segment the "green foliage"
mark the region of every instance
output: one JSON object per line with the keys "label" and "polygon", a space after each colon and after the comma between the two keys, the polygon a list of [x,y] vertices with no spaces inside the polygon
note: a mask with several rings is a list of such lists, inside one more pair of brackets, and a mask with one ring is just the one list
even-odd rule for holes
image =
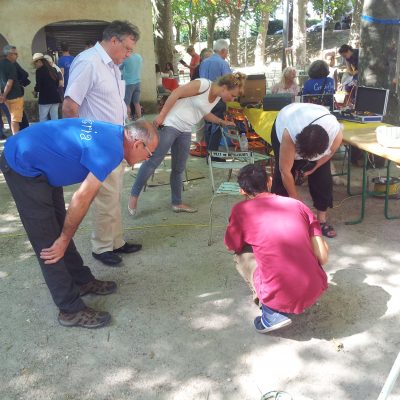
{"label": "green foliage", "polygon": [[322,16],[323,12],[323,6],[325,2],[325,14],[333,19],[338,19],[342,15],[350,11],[351,7],[348,0],[311,0],[312,5],[314,9],[318,14]]}

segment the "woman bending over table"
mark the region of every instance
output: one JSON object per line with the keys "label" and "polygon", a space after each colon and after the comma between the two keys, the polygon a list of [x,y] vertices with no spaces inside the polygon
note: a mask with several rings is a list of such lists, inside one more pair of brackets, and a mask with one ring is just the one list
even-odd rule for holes
{"label": "woman bending over table", "polygon": [[226,126],[235,124],[230,121],[226,121],[212,114],[211,111],[221,98],[224,102],[232,101],[243,92],[246,77],[243,73],[225,74],[215,82],[201,78],[192,81],[175,89],[168,98],[160,113],[153,122],[159,130],[159,145],[149,159],[142,164],[132,188],[128,206],[129,213],[134,216],[136,212],[139,195],[146,182],[163,160],[171,148],[171,172],[170,176],[171,196],[171,204],[173,212],[187,212],[192,213],[198,211],[182,202],[182,178],[191,145],[191,128],[200,122],[202,118],[209,122]]}

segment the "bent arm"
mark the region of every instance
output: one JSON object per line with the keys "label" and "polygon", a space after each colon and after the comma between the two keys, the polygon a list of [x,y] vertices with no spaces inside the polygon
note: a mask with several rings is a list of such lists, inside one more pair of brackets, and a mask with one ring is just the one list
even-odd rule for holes
{"label": "bent arm", "polygon": [[322,236],[312,236],[311,239],[312,246],[314,254],[318,260],[321,266],[326,264],[328,260],[329,248],[328,244],[326,242]]}
{"label": "bent arm", "polygon": [[289,133],[286,128],[283,134],[280,148],[279,163],[279,168],[281,175],[283,184],[290,198],[291,197],[299,200],[299,197],[295,186],[295,182],[291,170],[293,166],[296,152],[295,145],[290,137]]}
{"label": "bent arm", "polygon": [[2,98],[4,102],[6,100],[7,96],[11,90],[13,86],[14,80],[10,79],[8,79],[3,92],[2,96],[0,96],[0,100]]}
{"label": "bent arm", "polygon": [[88,210],[91,203],[96,195],[102,184],[92,173],[89,173],[85,180],[81,184],[77,191],[73,195],[69,206],[66,215],[62,231],[60,235],[52,245],[52,246],[41,251],[40,256],[45,262],[45,264],[53,264],[59,261],[63,256],[70,242]]}
{"label": "bent arm", "polygon": [[222,119],[211,113],[209,113],[204,116],[204,120],[213,124],[215,124],[223,126],[236,126],[234,122]]}
{"label": "bent arm", "polygon": [[69,97],[66,97],[63,102],[62,108],[62,112],[63,118],[78,118],[79,116],[79,107],[78,103],[77,103]]}
{"label": "bent arm", "polygon": [[339,131],[330,148],[330,154],[328,154],[322,157],[318,160],[317,161],[315,167],[311,170],[303,174],[307,176],[311,174],[317,169],[324,164],[330,160],[336,152],[340,146],[342,142],[343,138],[343,129],[342,127]]}

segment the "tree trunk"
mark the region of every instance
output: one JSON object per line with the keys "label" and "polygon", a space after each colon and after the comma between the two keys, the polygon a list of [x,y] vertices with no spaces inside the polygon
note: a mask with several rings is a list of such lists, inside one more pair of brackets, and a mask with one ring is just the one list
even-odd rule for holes
{"label": "tree trunk", "polygon": [[213,49],[215,27],[217,19],[215,16],[216,15],[208,15],[207,18],[207,48],[212,49]]}
{"label": "tree trunk", "polygon": [[350,26],[349,44],[354,48],[359,48],[360,44],[361,21],[361,15],[363,8],[364,0],[353,0],[353,9],[351,27]]}
{"label": "tree trunk", "polygon": [[181,41],[180,37],[181,35],[181,26],[180,24],[176,24],[175,26],[176,32],[176,36],[175,41],[176,43],[180,43]]}
{"label": "tree trunk", "polygon": [[237,7],[230,9],[231,24],[230,29],[230,45],[229,52],[230,62],[231,66],[239,66],[238,57],[238,43],[239,33],[240,19],[241,11]]}
{"label": "tree trunk", "polygon": [[156,0],[155,5],[155,13],[156,19],[155,28],[155,32],[156,40],[155,38],[156,58],[160,66],[164,66],[167,62],[171,62],[174,58],[174,47],[172,25],[172,17],[171,0]]}
{"label": "tree trunk", "polygon": [[[398,25],[383,24],[376,22],[371,22],[363,20],[361,24],[361,40],[359,65],[360,77],[360,84],[373,87],[390,89],[386,121],[399,125],[399,99],[397,91],[398,87],[399,64],[397,61],[399,53],[398,45],[399,41],[399,29]],[[393,19],[398,13],[398,0],[364,0],[363,15],[377,19],[379,21]]]}
{"label": "tree trunk", "polygon": [[256,42],[255,53],[255,66],[263,66],[265,63],[265,49],[266,39],[269,21],[269,12],[264,9],[261,13],[260,25],[258,31]]}
{"label": "tree trunk", "polygon": [[190,44],[193,45],[196,43],[197,39],[197,26],[196,22],[193,22],[191,25],[190,34],[189,41],[190,39]]}
{"label": "tree trunk", "polygon": [[294,65],[305,66],[306,62],[306,18],[307,6],[308,0],[293,0],[293,42],[292,49],[293,47]]}

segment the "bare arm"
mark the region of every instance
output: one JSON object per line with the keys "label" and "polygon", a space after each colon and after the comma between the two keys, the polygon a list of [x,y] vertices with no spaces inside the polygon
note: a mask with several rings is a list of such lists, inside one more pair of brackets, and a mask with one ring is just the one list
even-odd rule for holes
{"label": "bare arm", "polygon": [[0,95],[0,103],[3,103],[6,99],[8,94],[11,90],[13,86],[14,80],[10,79],[8,79],[2,95]]}
{"label": "bare arm", "polygon": [[328,154],[317,160],[316,164],[314,168],[304,173],[305,177],[311,174],[322,165],[324,164],[331,159],[341,144],[343,139],[343,130],[342,127],[333,142],[330,148],[330,154]]}
{"label": "bare arm", "polygon": [[172,108],[175,104],[178,99],[197,95],[199,93],[200,85],[200,81],[194,80],[187,84],[180,86],[174,90],[168,98],[163,107],[160,113],[154,121],[155,126],[158,127],[162,125],[168,113]]}
{"label": "bare arm", "polygon": [[78,118],[79,116],[79,108],[80,106],[73,100],[69,97],[66,97],[63,102],[62,108],[62,112],[63,118]]}
{"label": "bare arm", "polygon": [[323,237],[319,236],[313,236],[312,235],[311,240],[313,251],[321,266],[326,264],[328,260],[329,247]]}
{"label": "bare arm", "polygon": [[204,119],[208,122],[219,125],[224,126],[235,126],[235,122],[231,121],[224,120],[211,113],[209,113],[204,116]]}
{"label": "bare arm", "polygon": [[353,76],[357,74],[358,72],[358,70],[351,64],[347,61],[346,62],[346,70],[349,74]]}
{"label": "bare arm", "polygon": [[73,194],[66,216],[61,234],[52,245],[53,246],[41,250],[40,258],[44,260],[45,264],[53,264],[59,261],[63,256],[70,242],[88,210],[90,205],[102,184],[92,173],[89,173],[85,180],[81,184],[78,190]]}
{"label": "bare arm", "polygon": [[286,128],[283,133],[282,140],[280,147],[279,166],[283,184],[290,197],[297,199],[299,198],[295,185],[295,181],[291,172],[294,162],[295,154],[296,154],[295,145],[290,137],[289,133]]}

